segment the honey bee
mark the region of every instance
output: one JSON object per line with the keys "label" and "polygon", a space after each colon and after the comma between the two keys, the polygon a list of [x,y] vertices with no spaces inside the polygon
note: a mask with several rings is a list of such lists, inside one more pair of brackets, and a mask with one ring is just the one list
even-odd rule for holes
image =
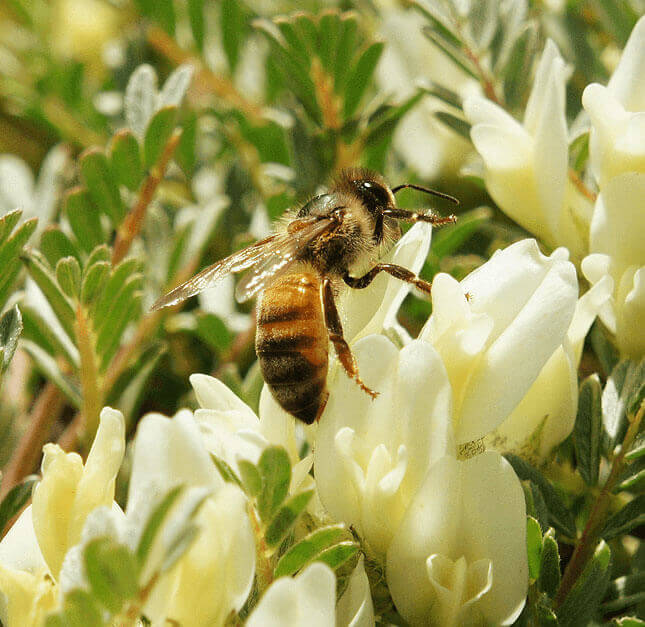
{"label": "honey bee", "polygon": [[[236,285],[236,299],[243,302],[262,292],[258,308],[255,347],[263,377],[276,401],[290,414],[309,425],[320,417],[327,400],[326,383],[330,340],[345,372],[373,399],[378,394],[366,386],[361,379],[354,356],[345,338],[335,298],[343,284],[355,289],[365,289],[380,272],[385,272],[429,294],[432,285],[402,266],[378,262],[379,257],[402,235],[397,220],[429,223],[435,226],[455,222],[455,215],[442,217],[432,213],[412,212],[396,207],[394,193],[409,187],[459,203],[454,197],[412,184],[403,184],[391,189],[380,175],[363,169],[348,169],[342,171],[327,193],[316,196],[299,209],[290,212],[272,235],[208,267],[158,300],[153,306],[153,311],[176,304],[212,286],[229,273],[248,272]],[[354,276],[352,270],[372,267],[360,276]]]}

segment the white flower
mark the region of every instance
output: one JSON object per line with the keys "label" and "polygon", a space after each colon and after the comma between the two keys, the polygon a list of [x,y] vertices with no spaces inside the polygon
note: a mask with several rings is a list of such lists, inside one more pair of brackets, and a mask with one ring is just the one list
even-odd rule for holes
{"label": "white flower", "polygon": [[512,452],[538,465],[544,461],[553,448],[566,439],[573,429],[577,411],[578,397],[578,368],[586,335],[597,314],[605,308],[611,295],[612,281],[606,277],[578,299],[572,322],[562,343],[551,356],[526,394],[508,418],[494,431],[486,436],[484,442],[487,448],[493,448],[503,453]]}
{"label": "white flower", "polygon": [[363,556],[361,556],[357,565],[349,578],[346,590],[338,601],[336,608],[336,624],[340,627],[371,627],[375,624],[374,611],[369,582],[364,566]]}
{"label": "white flower", "polygon": [[592,171],[602,191],[607,182],[621,173],[632,171],[645,173],[645,82],[643,78],[643,68],[645,64],[645,16],[636,23],[624,50],[619,64],[606,87],[596,84],[589,85],[584,91],[582,101],[592,123],[590,138],[590,163]]}
{"label": "white flower", "polygon": [[335,575],[328,566],[316,561],[294,578],[284,577],[274,581],[266,591],[246,622],[246,627],[329,627],[335,625]]}
{"label": "white flower", "polygon": [[511,624],[524,607],[528,584],[528,573],[525,532],[526,521],[524,495],[520,482],[510,466],[497,452],[487,452],[462,462],[446,456],[432,467],[406,514],[387,553],[386,575],[389,588],[398,611],[412,625],[434,625],[445,627],[468,624]]}
{"label": "white flower", "polygon": [[263,449],[270,445],[283,446],[289,455],[292,466],[291,492],[312,482],[308,474],[313,460],[311,454],[301,460],[299,456],[295,420],[278,405],[265,385],[262,391],[260,401],[260,418],[223,383],[215,378],[201,374],[193,374],[190,379],[201,408],[194,411],[194,417],[199,427],[205,448],[219,457],[234,469],[238,468],[238,461],[242,459],[257,464]]}
{"label": "white flower", "polygon": [[613,296],[610,306],[601,310],[600,317],[608,329],[615,334],[618,347],[623,355],[637,358],[645,354],[645,335],[643,331],[645,324],[645,247],[642,242],[645,228],[645,173],[628,172],[615,176],[604,185],[597,200],[591,225],[590,248],[591,254],[582,261],[582,270],[587,279],[593,284],[610,278],[613,286]]}
{"label": "white flower", "polygon": [[319,495],[324,506],[334,518],[353,525],[373,552],[383,556],[409,504],[433,462],[454,449],[452,440],[450,387],[444,367],[436,351],[425,341],[413,341],[400,351],[384,336],[372,335],[356,342],[353,349],[362,379],[380,395],[374,401],[340,370],[330,375],[328,403],[319,425],[314,448],[314,464]]}
{"label": "white flower", "polygon": [[37,231],[41,233],[53,217],[59,197],[62,191],[63,173],[69,162],[69,149],[62,144],[56,146],[48,153],[43,161],[38,178],[35,181],[31,169],[22,159],[10,154],[0,154],[0,216],[16,209],[23,210],[23,219],[39,217]]}
{"label": "white flower", "polygon": [[567,246],[574,258],[580,258],[586,251],[586,236],[591,210],[587,203],[579,202],[568,183],[568,140],[565,113],[565,84],[568,72],[555,44],[548,40],[540,61],[525,113],[523,125],[519,123],[499,106],[479,96],[468,97],[464,103],[464,112],[472,125],[471,138],[486,165],[485,181],[487,189],[500,208],[515,221],[553,248],[559,245]]}
{"label": "white flower", "polygon": [[89,514],[98,507],[113,505],[115,479],[125,451],[125,428],[122,413],[105,407],[101,412],[99,427],[85,465],[78,454],[64,452],[58,445],[45,444],[42,466],[43,478],[34,491],[32,505],[24,511],[0,544],[0,618],[5,625],[36,625],[47,612],[55,608],[59,577],[64,558],[69,549],[80,541],[82,529]]}
{"label": "white flower", "polygon": [[522,240],[493,255],[490,260],[469,275],[460,283],[448,275],[440,274],[435,277],[432,291],[433,313],[418,337],[430,342],[441,356],[452,387],[453,399],[453,420],[457,445],[484,437],[504,421],[524,397],[553,353],[563,344],[575,310],[578,289],[575,268],[566,258],[565,250],[556,251],[550,258],[541,254],[534,240]]}

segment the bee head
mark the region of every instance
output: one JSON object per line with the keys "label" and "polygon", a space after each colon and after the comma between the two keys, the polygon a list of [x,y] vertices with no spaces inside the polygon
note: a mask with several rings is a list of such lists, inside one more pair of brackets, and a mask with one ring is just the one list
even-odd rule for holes
{"label": "bee head", "polygon": [[385,210],[394,206],[394,197],[389,188],[384,184],[373,178],[356,178],[351,181],[355,193],[372,216],[376,217]]}

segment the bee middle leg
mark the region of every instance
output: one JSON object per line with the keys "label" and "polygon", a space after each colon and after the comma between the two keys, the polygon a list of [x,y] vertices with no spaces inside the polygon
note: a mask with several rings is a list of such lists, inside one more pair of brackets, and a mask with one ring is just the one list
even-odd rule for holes
{"label": "bee middle leg", "polygon": [[335,303],[331,280],[326,277],[321,284],[321,298],[323,307],[324,319],[327,328],[330,341],[333,343],[336,353],[342,366],[349,377],[355,380],[359,387],[374,399],[379,394],[366,386],[359,376],[358,369],[355,358],[347,342],[344,337],[341,320]]}
{"label": "bee middle leg", "polygon": [[420,290],[428,294],[431,293],[432,284],[418,277],[415,273],[404,267],[395,264],[379,263],[361,277],[351,277],[347,272],[343,277],[344,282],[349,286],[356,289],[362,289],[368,286],[380,272],[385,272],[398,279],[412,284]]}

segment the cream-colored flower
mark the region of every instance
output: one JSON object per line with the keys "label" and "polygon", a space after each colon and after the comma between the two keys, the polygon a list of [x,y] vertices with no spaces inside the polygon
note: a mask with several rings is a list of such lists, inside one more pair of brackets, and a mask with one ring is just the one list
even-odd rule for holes
{"label": "cream-colored flower", "polygon": [[583,94],[582,102],[591,120],[590,145],[590,163],[592,171],[602,192],[607,184],[613,177],[626,172],[636,172],[645,173],[645,83],[643,79],[643,68],[645,64],[645,16],[637,22],[622,54],[620,62],[606,88],[596,83],[587,86]]}
{"label": "cream-colored flower", "polygon": [[535,240],[523,240],[495,253],[489,260],[459,283],[447,274],[438,274],[433,281],[433,313],[418,337],[432,344],[441,357],[448,374],[453,394],[453,418],[456,443],[461,444],[482,438],[502,423],[520,403],[553,353],[563,344],[575,310],[578,288],[575,268],[566,258],[566,251],[561,249],[548,258],[541,254]]}
{"label": "cream-colored flower", "polygon": [[606,307],[611,295],[612,281],[606,276],[578,300],[572,322],[562,343],[551,356],[528,391],[508,418],[484,439],[485,447],[495,449],[502,453],[512,452],[538,465],[544,461],[552,449],[568,437],[573,428],[577,412],[578,394],[578,368],[586,335],[597,314]]}
{"label": "cream-colored flower", "polygon": [[336,607],[336,626],[341,627],[371,627],[375,624],[374,611],[369,582],[364,566],[363,556],[361,556],[358,563],[350,577],[345,591],[339,600]]}
{"label": "cream-colored flower", "polygon": [[247,627],[329,627],[335,625],[335,575],[327,565],[316,561],[294,578],[288,577],[280,578],[271,584],[246,622]]}
{"label": "cream-colored flower", "polygon": [[601,310],[600,317],[607,328],[615,334],[617,345],[623,355],[637,358],[645,354],[645,335],[643,331],[645,324],[645,247],[642,242],[645,231],[645,173],[629,172],[615,176],[604,185],[597,199],[591,226],[590,248],[591,254],[582,261],[582,270],[587,279],[593,284],[610,279],[613,286],[613,297],[609,306]]}
{"label": "cream-colored flower", "polygon": [[525,502],[521,484],[509,464],[497,452],[486,452],[463,462],[445,456],[431,468],[397,531],[387,554],[386,575],[389,589],[398,611],[412,625],[436,625],[442,627],[478,624],[512,624],[524,606],[528,585],[525,521]]}
{"label": "cream-colored flower", "polygon": [[291,491],[314,484],[308,474],[313,460],[311,454],[300,460],[295,420],[277,404],[265,385],[262,391],[260,400],[259,417],[223,383],[217,379],[203,374],[193,374],[190,379],[201,408],[193,413],[200,430],[206,449],[225,461],[232,469],[237,469],[238,461],[242,459],[253,463],[257,463],[263,450],[270,445],[283,446],[289,455],[292,466]]}
{"label": "cream-colored flower", "polygon": [[247,511],[246,499],[238,488],[224,484],[207,451],[197,424],[190,411],[182,410],[172,420],[156,413],[145,416],[139,424],[135,442],[126,517],[130,530],[127,534],[129,545],[135,546],[145,523],[158,500],[174,487],[182,485],[189,490],[173,509],[168,521],[152,548],[150,556],[141,574],[140,583],[145,584],[156,572],[169,546],[177,526],[205,495],[209,494],[194,519],[200,530],[196,540],[174,567],[159,578],[143,610],[154,624],[162,625],[166,620],[177,621],[182,624],[221,624],[231,611],[241,609],[250,591],[255,573],[255,541]]}
{"label": "cream-colored flower", "polygon": [[451,392],[446,372],[439,356],[429,343],[415,340],[399,351],[385,336],[371,335],[355,343],[353,349],[363,381],[380,394],[374,401],[339,369],[330,375],[328,404],[321,418],[314,446],[314,463],[318,493],[323,504],[333,518],[353,525],[374,553],[383,556],[405,512],[431,464],[447,453],[454,453],[451,420]]}
{"label": "cream-colored flower", "polygon": [[34,491],[32,505],[24,511],[0,544],[0,617],[5,625],[35,625],[56,606],[59,577],[64,558],[69,549],[80,541],[82,529],[89,514],[100,506],[113,506],[115,479],[125,451],[125,429],[122,413],[105,407],[100,416],[100,424],[85,465],[77,453],[66,454],[58,445],[50,444],[45,445],[42,466],[43,478]]}
{"label": "cream-colored flower", "polygon": [[500,208],[515,221],[553,248],[563,244],[569,249],[574,260],[581,258],[587,250],[586,236],[592,209],[588,203],[579,201],[568,180],[568,136],[565,114],[565,84],[568,72],[555,44],[548,40],[540,61],[522,125],[500,107],[487,99],[477,96],[467,98],[464,103],[464,112],[472,125],[471,137],[486,166],[485,180],[487,189]]}

